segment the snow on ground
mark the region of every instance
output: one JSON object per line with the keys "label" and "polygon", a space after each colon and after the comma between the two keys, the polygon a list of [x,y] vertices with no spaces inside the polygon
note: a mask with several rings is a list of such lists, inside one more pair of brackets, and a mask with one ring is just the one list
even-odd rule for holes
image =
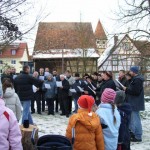
{"label": "snow on ground", "polygon": [[[40,115],[36,114],[36,113],[32,115],[33,117],[34,123],[38,126],[39,130],[39,137],[43,135],[50,134],[54,134],[65,135],[65,133],[68,122],[69,119],[64,116],[60,116],[59,114],[60,112],[55,114],[54,116],[50,115],[47,115],[47,112],[45,112]],[[143,127],[143,141],[138,143],[131,143],[131,150],[150,150],[150,102],[146,102],[146,110],[143,112],[141,112],[142,123]]]}

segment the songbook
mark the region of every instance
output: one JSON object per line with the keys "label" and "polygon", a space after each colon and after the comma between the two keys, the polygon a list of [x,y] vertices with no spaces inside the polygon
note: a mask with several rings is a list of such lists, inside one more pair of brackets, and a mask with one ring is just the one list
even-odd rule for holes
{"label": "songbook", "polygon": [[62,81],[56,81],[57,88],[58,87],[62,87]]}
{"label": "songbook", "polygon": [[34,94],[37,90],[37,87],[33,85],[32,87]]}
{"label": "songbook", "polygon": [[116,80],[117,82],[122,88],[125,87],[117,78]]}
{"label": "songbook", "polygon": [[75,93],[76,93],[76,90],[74,89],[70,89],[70,92]]}
{"label": "songbook", "polygon": [[44,84],[46,89],[51,89],[51,88],[50,84]]}
{"label": "songbook", "polygon": [[80,92],[84,92],[84,91],[80,86],[76,86],[79,88]]}
{"label": "songbook", "polygon": [[13,75],[13,79],[15,79],[17,76],[18,75]]}
{"label": "songbook", "polygon": [[44,76],[39,76],[40,81],[41,80],[44,80]]}

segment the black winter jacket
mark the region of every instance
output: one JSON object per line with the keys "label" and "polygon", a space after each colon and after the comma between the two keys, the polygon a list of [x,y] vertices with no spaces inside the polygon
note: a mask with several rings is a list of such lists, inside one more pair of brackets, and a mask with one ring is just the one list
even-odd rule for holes
{"label": "black winter jacket", "polygon": [[33,90],[32,87],[34,85],[38,87],[41,87],[42,85],[42,81],[33,77],[30,75],[24,72],[23,73],[19,75],[15,78],[14,83],[15,90],[19,97],[21,101],[23,101],[32,100],[34,96]]}

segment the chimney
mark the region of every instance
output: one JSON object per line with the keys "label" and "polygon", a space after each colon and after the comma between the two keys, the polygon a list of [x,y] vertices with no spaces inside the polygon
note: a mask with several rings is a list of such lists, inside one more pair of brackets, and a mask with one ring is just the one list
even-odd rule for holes
{"label": "chimney", "polygon": [[114,44],[115,46],[118,40],[118,36],[116,35],[114,35]]}

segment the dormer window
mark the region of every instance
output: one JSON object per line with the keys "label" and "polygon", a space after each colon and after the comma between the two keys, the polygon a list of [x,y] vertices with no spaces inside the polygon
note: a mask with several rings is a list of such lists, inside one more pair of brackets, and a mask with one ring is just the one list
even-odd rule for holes
{"label": "dormer window", "polygon": [[2,50],[0,50],[0,55],[2,55]]}
{"label": "dormer window", "polygon": [[11,52],[12,55],[16,55],[16,50],[12,49]]}

